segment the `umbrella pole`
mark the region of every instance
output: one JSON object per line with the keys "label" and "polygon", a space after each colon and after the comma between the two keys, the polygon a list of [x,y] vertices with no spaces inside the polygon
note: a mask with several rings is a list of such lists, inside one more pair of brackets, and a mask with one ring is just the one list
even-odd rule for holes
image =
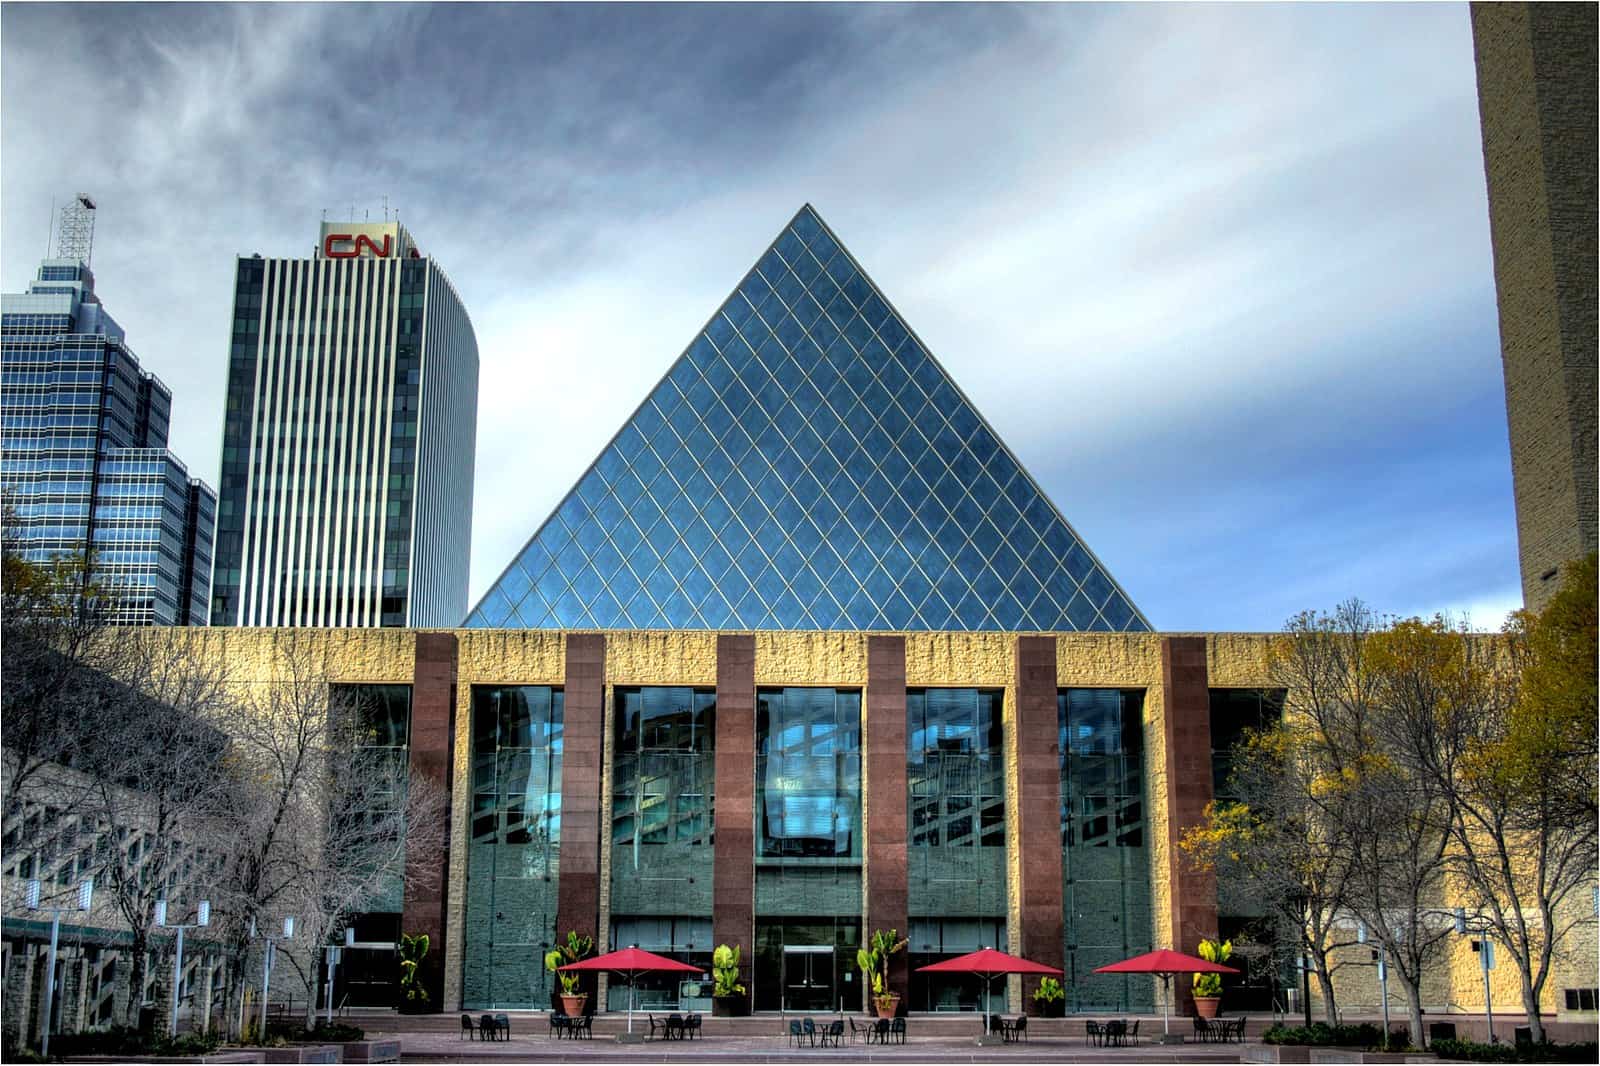
{"label": "umbrella pole", "polygon": [[1170,974],[1162,974],[1163,986],[1163,1019],[1164,1035],[1170,1035],[1168,1020],[1170,1000]]}
{"label": "umbrella pole", "polygon": [[632,1034],[633,1009],[634,997],[634,973],[630,972],[629,977],[628,1018],[628,1034]]}

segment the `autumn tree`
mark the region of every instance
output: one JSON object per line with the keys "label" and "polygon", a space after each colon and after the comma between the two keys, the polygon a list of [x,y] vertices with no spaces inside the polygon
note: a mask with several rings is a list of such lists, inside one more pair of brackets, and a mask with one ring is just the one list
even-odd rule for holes
{"label": "autumn tree", "polygon": [[1339,1018],[1333,976],[1341,966],[1336,951],[1348,943],[1348,933],[1337,920],[1344,907],[1345,884],[1349,876],[1348,854],[1333,825],[1321,817],[1309,796],[1309,774],[1317,763],[1302,731],[1279,724],[1247,735],[1233,750],[1227,789],[1232,798],[1207,804],[1204,823],[1186,830],[1179,844],[1195,866],[1213,872],[1231,898],[1273,916],[1282,943],[1312,960],[1326,1020],[1335,1025]]}

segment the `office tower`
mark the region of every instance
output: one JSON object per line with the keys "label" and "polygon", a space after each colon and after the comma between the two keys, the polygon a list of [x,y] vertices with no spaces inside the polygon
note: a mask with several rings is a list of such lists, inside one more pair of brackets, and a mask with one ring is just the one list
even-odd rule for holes
{"label": "office tower", "polygon": [[89,266],[95,205],[81,193],[62,213],[55,258],[44,259],[26,293],[0,295],[0,424],[4,424],[0,476],[9,509],[7,536],[27,560],[42,563],[59,556],[88,556],[93,578],[115,593],[106,620],[117,624],[204,625],[207,617],[216,495],[166,448],[172,396],[161,380],[142,370],[120,327],[100,303]]}
{"label": "office tower", "polygon": [[468,617],[470,627],[524,628],[1145,631],[1147,620],[809,204],[799,211]]}
{"label": "office tower", "polygon": [[1597,322],[1596,7],[1591,4],[1474,3],[1471,7],[1524,599],[1529,609],[1543,609],[1558,588],[1563,567],[1597,548]]}
{"label": "office tower", "polygon": [[478,363],[475,335],[462,302],[437,262],[421,253],[400,223],[323,223],[313,257],[237,259],[211,616],[213,624],[260,626],[452,626],[465,614],[470,544]]}

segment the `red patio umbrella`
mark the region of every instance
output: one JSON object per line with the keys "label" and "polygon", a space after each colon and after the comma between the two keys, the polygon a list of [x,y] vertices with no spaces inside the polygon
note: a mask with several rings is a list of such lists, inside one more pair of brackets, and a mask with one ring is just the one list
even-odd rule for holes
{"label": "red patio umbrella", "polygon": [[641,950],[635,946],[558,967],[558,971],[596,971],[627,974],[629,989],[628,1022],[628,1033],[632,1034],[633,993],[634,981],[638,973],[646,972],[685,972],[702,973],[702,967],[689,964]]}
{"label": "red patio umbrella", "polygon": [[1094,973],[1146,973],[1161,976],[1163,983],[1163,1019],[1164,1033],[1168,1032],[1168,1005],[1170,998],[1169,980],[1177,973],[1239,973],[1238,969],[1167,949],[1161,949],[1095,969]]}
{"label": "red patio umbrella", "polygon": [[973,973],[983,975],[985,983],[985,997],[984,1032],[988,1033],[989,982],[995,975],[1016,973],[1062,976],[1063,970],[1014,956],[991,948],[984,948],[976,952],[920,967],[915,972]]}

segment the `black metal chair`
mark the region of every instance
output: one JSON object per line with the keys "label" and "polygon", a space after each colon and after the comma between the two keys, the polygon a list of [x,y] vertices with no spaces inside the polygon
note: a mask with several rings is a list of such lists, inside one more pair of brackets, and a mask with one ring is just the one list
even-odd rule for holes
{"label": "black metal chair", "polygon": [[504,1013],[495,1013],[494,1018],[499,1038],[508,1041],[511,1039],[511,1023],[508,1015]]}
{"label": "black metal chair", "polygon": [[654,1038],[658,1032],[670,1037],[670,1031],[668,1028],[668,1023],[666,1019],[657,1020],[652,1013],[648,1013],[647,1017],[650,1027],[649,1038]]}
{"label": "black metal chair", "polygon": [[557,1012],[551,1012],[549,1016],[549,1030],[546,1037],[554,1036],[559,1039],[570,1031],[571,1019],[563,1013]]}
{"label": "black metal chair", "polygon": [[1124,1038],[1127,1043],[1138,1047],[1139,1039],[1139,1028],[1142,1021],[1136,1019],[1131,1028],[1126,1031]]}
{"label": "black metal chair", "polygon": [[802,1030],[808,1042],[808,1046],[816,1046],[817,1032],[816,1025],[812,1018],[808,1017],[802,1020]]}
{"label": "black metal chair", "polygon": [[480,1039],[485,1040],[493,1040],[497,1038],[495,1020],[491,1014],[485,1013],[480,1016],[478,1024]]}
{"label": "black metal chair", "polygon": [[865,1041],[870,1037],[873,1028],[870,1023],[865,1025],[859,1024],[853,1016],[848,1019],[852,1044],[856,1041],[858,1037]]}
{"label": "black metal chair", "polygon": [[666,1021],[666,1038],[674,1038],[683,1039],[685,1035],[685,1021],[683,1015],[675,1013],[669,1015]]}
{"label": "black metal chair", "polygon": [[1127,1023],[1123,1020],[1114,1020],[1106,1023],[1103,1028],[1104,1036],[1104,1046],[1124,1047],[1127,1034]]}
{"label": "black metal chair", "polygon": [[1093,1020],[1085,1020],[1085,1039],[1086,1043],[1091,1042],[1096,1046],[1101,1046],[1104,1038],[1104,1030],[1102,1024]]}
{"label": "black metal chair", "polygon": [[684,1038],[692,1040],[701,1034],[703,1019],[699,1013],[691,1013],[685,1017],[684,1022],[683,1034]]}
{"label": "black metal chair", "polygon": [[803,1034],[801,1023],[798,1019],[791,1019],[788,1024],[788,1038],[798,1047],[802,1038]]}
{"label": "black metal chair", "polygon": [[469,1014],[462,1013],[460,1017],[462,1038],[470,1040],[475,1039],[476,1035],[476,1028]]}
{"label": "black metal chair", "polygon": [[818,1037],[822,1047],[830,1046],[837,1047],[841,1046],[844,1029],[844,1022],[836,1019],[828,1024],[826,1028],[818,1031]]}
{"label": "black metal chair", "polygon": [[896,1016],[890,1023],[890,1032],[896,1043],[901,1044],[906,1043],[907,1037],[907,1024],[905,1018]]}
{"label": "black metal chair", "polygon": [[869,1033],[869,1043],[874,1041],[880,1044],[887,1044],[890,1030],[890,1024],[888,1019],[879,1018],[874,1024],[870,1035]]}
{"label": "black metal chair", "polygon": [[592,1032],[593,1016],[587,1014],[572,1020],[571,1025],[571,1034],[574,1039],[592,1039]]}
{"label": "black metal chair", "polygon": [[1027,1016],[1023,1015],[1007,1025],[1006,1031],[1003,1035],[1006,1040],[1013,1043],[1028,1040],[1027,1031]]}

